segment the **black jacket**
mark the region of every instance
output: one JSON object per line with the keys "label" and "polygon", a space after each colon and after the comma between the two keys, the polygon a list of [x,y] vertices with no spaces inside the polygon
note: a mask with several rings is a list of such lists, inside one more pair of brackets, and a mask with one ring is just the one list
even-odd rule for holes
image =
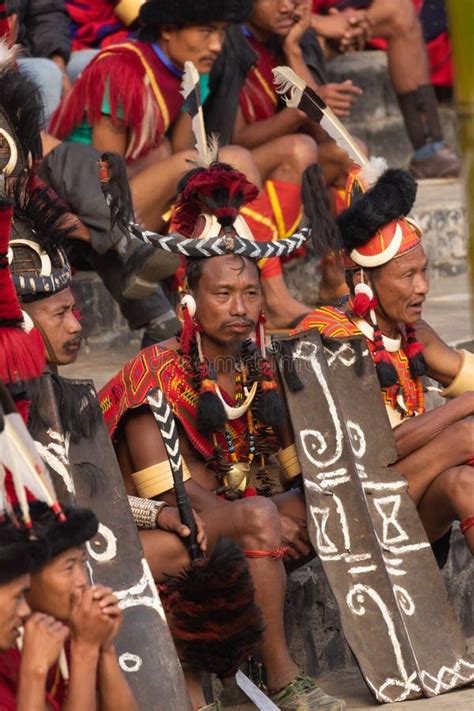
{"label": "black jacket", "polygon": [[[248,42],[241,29],[240,25],[233,25],[228,30],[223,49],[213,67],[210,77],[210,96],[205,100],[204,108],[206,127],[208,134],[215,133],[219,135],[220,146],[230,143],[239,104],[240,91],[245,81],[247,73],[258,62],[258,56]],[[308,30],[304,35],[300,43],[304,59],[318,84],[323,84],[327,82],[324,57],[316,36],[313,30]],[[277,56],[279,52],[279,41],[276,37],[271,39],[271,47]],[[280,101],[282,109],[284,103]],[[283,57],[281,63],[285,64]]]}
{"label": "black jacket", "polygon": [[43,57],[48,58],[54,55],[61,55],[67,63],[70,56],[71,44],[69,25],[70,19],[65,7],[64,0],[15,0],[14,7],[18,16],[19,26],[18,42],[25,47],[29,55],[33,57]]}

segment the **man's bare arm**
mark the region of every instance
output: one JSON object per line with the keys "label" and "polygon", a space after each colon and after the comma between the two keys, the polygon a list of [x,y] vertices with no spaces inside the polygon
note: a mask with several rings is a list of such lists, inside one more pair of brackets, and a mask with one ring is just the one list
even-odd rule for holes
{"label": "man's bare arm", "polygon": [[[140,471],[161,462],[167,461],[167,453],[160,432],[153,416],[148,408],[142,408],[130,416],[125,426],[125,433],[132,471]],[[192,506],[197,512],[219,505],[221,501],[212,491],[204,487],[200,482],[204,482],[211,476],[203,461],[198,459],[185,434],[180,431],[180,448],[181,454],[189,469],[192,478],[187,481],[185,486],[190,498]],[[165,501],[171,505],[177,505],[173,489],[159,495],[160,500]],[[128,484],[127,489],[128,494],[135,494],[137,490],[131,492],[130,481],[131,477],[127,477]]]}
{"label": "man's bare arm", "polygon": [[256,148],[272,140],[281,136],[298,132],[306,118],[304,114],[296,109],[290,108],[286,108],[267,119],[247,124],[245,120],[241,109],[239,108],[237,114],[232,137],[232,143],[250,149]]}
{"label": "man's bare arm", "polygon": [[400,459],[404,458],[430,441],[444,429],[450,425],[474,414],[474,391],[464,394],[431,411],[418,416],[407,419],[394,429],[394,434],[397,451]]}
{"label": "man's bare arm", "polygon": [[416,324],[416,332],[418,340],[424,345],[424,354],[428,367],[428,375],[445,386],[450,384],[457,374],[461,365],[461,355],[454,349],[448,346],[425,321],[420,320]]}

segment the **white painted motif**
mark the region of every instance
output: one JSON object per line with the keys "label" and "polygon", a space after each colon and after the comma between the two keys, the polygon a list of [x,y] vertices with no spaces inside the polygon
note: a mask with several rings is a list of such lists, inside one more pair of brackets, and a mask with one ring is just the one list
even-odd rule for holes
{"label": "white painted motif", "polygon": [[399,494],[395,495],[374,499],[374,505],[382,519],[383,530],[382,534],[383,544],[389,544],[400,543],[410,538],[397,519],[401,504],[401,498]]}
{"label": "white painted motif", "polygon": [[[420,686],[416,683],[417,677],[416,671],[410,675],[406,681],[402,681],[398,679],[388,678],[379,688],[375,687],[368,677],[365,677],[366,682],[372,690],[377,700],[382,703],[400,702],[405,700],[413,693],[420,695],[422,691]],[[397,690],[398,696],[396,695],[395,690]],[[390,689],[390,695],[388,692]]]}
{"label": "white painted motif", "polygon": [[325,351],[327,356],[327,362],[329,366],[333,365],[335,361],[339,361],[343,365],[347,367],[354,365],[356,358],[356,354],[350,343],[344,343],[334,352],[326,348],[325,347]]}
{"label": "white painted motif", "polygon": [[137,583],[124,590],[113,592],[119,601],[119,607],[123,610],[142,605],[153,608],[159,615],[163,622],[166,622],[165,613],[147,562],[143,557],[142,562],[143,575]]}
{"label": "white painted motif", "polygon": [[332,542],[327,533],[326,528],[330,510],[329,508],[322,509],[312,505],[310,505],[310,510],[316,529],[317,552],[323,554],[337,553],[337,548],[333,542]]}
{"label": "white painted motif", "polygon": [[335,430],[329,441],[334,443],[334,451],[328,449],[327,433],[325,437],[320,431],[307,429],[300,432],[300,439],[307,457],[316,467],[321,468],[333,465],[340,457],[342,453],[343,433],[336,407],[335,402],[317,357],[317,349],[314,343],[300,342],[294,353],[294,357],[309,363],[315,374],[327,404]]}
{"label": "white painted motif", "polygon": [[[99,563],[109,562],[115,558],[117,553],[117,540],[113,531],[102,523],[99,523],[98,532],[91,540],[86,543],[87,550],[92,559],[93,559]],[[103,542],[97,538],[99,537],[103,538]],[[97,550],[97,548],[104,549],[102,550]]]}
{"label": "white painted motif", "polygon": [[346,599],[348,606],[352,613],[361,616],[365,615],[366,611],[366,599],[368,598],[372,600],[379,610],[386,628],[394,654],[396,665],[400,676],[400,680],[387,680],[383,686],[378,690],[377,695],[378,700],[393,701],[391,697],[382,698],[383,692],[383,688],[387,685],[399,685],[403,687],[406,693],[405,699],[413,688],[413,683],[417,676],[416,670],[408,672],[404,660],[400,643],[391,614],[385,603],[376,590],[366,585],[359,583],[351,588],[348,593]]}
{"label": "white painted motif", "polygon": [[349,568],[348,572],[352,575],[358,575],[364,573],[373,572],[377,570],[377,566],[375,565],[368,565],[366,566],[356,566]]}
{"label": "white painted motif", "polygon": [[35,441],[36,448],[44,463],[60,476],[64,483],[68,492],[74,495],[75,491],[74,483],[69,471],[69,454],[70,436],[67,432],[65,436],[50,428],[47,431],[47,435],[50,441],[47,446],[38,441]]}
{"label": "white painted motif", "polygon": [[127,652],[120,654],[118,659],[119,665],[123,672],[131,673],[139,671],[142,666],[143,662],[142,658],[138,655]]}
{"label": "white painted motif", "polygon": [[393,585],[393,591],[396,599],[399,606],[407,616],[411,616],[415,613],[416,609],[415,604],[412,598],[406,589],[398,585]]}
{"label": "white painted motif", "polygon": [[460,658],[453,667],[442,666],[435,676],[423,670],[420,675],[423,686],[433,695],[437,695],[443,692],[448,691],[456,686],[463,684],[467,684],[474,681],[474,664],[462,658]]}
{"label": "white painted motif", "polygon": [[365,435],[361,427],[358,423],[352,421],[348,421],[346,423],[350,439],[351,448],[355,456],[360,459],[365,455],[367,449]]}

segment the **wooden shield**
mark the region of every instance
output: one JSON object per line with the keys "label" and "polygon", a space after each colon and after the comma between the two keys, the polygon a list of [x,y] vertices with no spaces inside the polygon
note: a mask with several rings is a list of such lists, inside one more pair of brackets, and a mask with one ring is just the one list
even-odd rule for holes
{"label": "wooden shield", "polygon": [[[43,459],[47,465],[60,502],[88,507],[95,512],[100,522],[99,532],[87,545],[87,563],[91,581],[110,586],[119,599],[124,616],[122,628],[115,644],[120,665],[126,675],[141,711],[169,711],[173,709],[192,711],[183,674],[155,585],[146,561],[128,502],[121,473],[109,435],[101,416],[96,433],[92,438],[75,441],[64,433],[60,420],[51,377],[46,374],[42,380],[41,405],[51,426],[37,438],[37,445]],[[92,381],[68,381],[89,386],[93,389]],[[78,396],[77,407],[82,406]]]}
{"label": "wooden shield", "polygon": [[[414,504],[408,495],[406,480],[389,465],[396,460],[396,450],[375,372],[365,340],[361,339],[356,349],[354,340],[322,341],[318,331],[312,329],[286,341],[283,353],[275,342],[277,357],[295,436],[296,446],[303,473],[310,537],[337,601],[345,637],[357,660],[367,684],[379,702],[391,702],[441,694],[474,680],[474,659],[467,656],[465,641],[450,608],[443,582]],[[305,388],[291,392],[285,379],[289,349],[292,354],[293,366]]]}

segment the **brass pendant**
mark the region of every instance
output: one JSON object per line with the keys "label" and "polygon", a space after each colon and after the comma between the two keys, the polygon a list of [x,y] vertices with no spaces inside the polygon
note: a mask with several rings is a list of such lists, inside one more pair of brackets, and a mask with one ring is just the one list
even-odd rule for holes
{"label": "brass pendant", "polygon": [[241,463],[234,463],[224,477],[225,484],[233,490],[242,492],[246,490],[250,471],[250,464],[243,462]]}

